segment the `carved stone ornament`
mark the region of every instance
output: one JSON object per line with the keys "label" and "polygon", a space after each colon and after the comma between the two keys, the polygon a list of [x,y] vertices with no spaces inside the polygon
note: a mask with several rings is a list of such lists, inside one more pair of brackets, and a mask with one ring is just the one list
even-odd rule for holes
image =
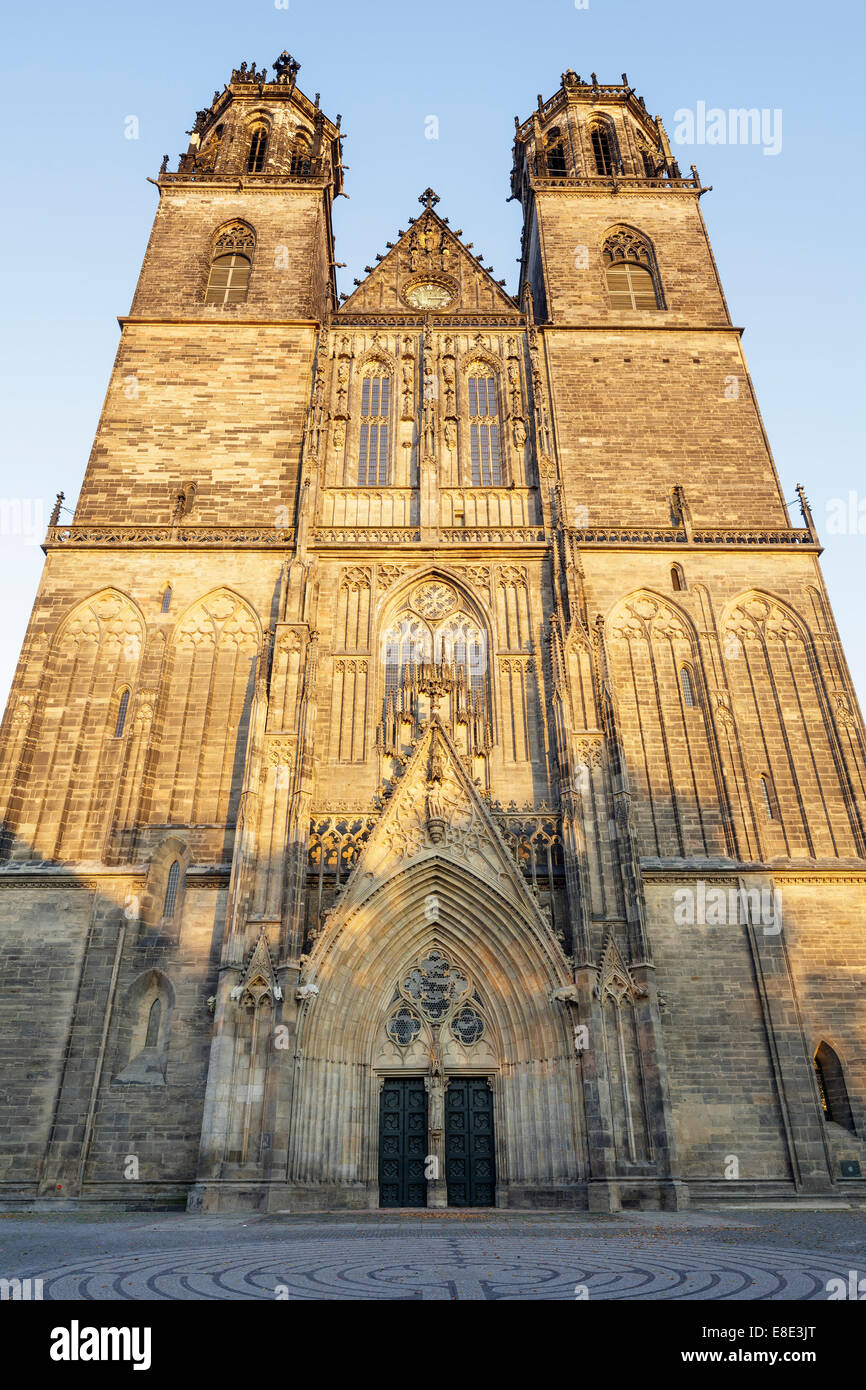
{"label": "carved stone ornament", "polygon": [[265,999],[269,997],[272,1002],[283,999],[282,989],[277,982],[266,937],[262,931],[242,976],[239,982],[231,991],[231,998],[242,1007],[254,1009]]}
{"label": "carved stone ornament", "polygon": [[625,1002],[630,1002],[639,997],[645,997],[647,992],[634,980],[623,959],[612,935],[608,935],[601,958],[596,993],[603,1004],[608,997],[618,1006]]}
{"label": "carved stone ornament", "polygon": [[432,581],[421,585],[415,590],[412,600],[413,608],[424,617],[434,619],[446,616],[457,607],[457,597],[454,590],[448,585],[440,581]]}

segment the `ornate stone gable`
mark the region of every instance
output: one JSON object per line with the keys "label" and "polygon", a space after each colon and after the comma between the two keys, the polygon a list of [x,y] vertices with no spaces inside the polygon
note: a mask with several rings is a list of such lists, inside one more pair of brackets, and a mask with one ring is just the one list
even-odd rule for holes
{"label": "ornate stone gable", "polygon": [[483,257],[472,253],[472,243],[465,243],[432,208],[438,197],[429,189],[419,198],[426,209],[418,220],[410,219],[410,229],[400,231],[398,243],[387,243],[386,255],[377,256],[377,265],[365,267],[367,276],[347,299],[334,318],[337,323],[342,314],[376,312],[415,314],[503,312],[519,315],[518,306],[492,274],[492,267],[482,266]]}
{"label": "ornate stone gable", "polygon": [[489,883],[515,903],[549,934],[550,927],[512,857],[489,810],[464,769],[457,749],[435,715],[418,743],[380,819],[366,843],[338,902],[340,912],[362,901],[381,883],[410,865],[435,857],[448,859]]}

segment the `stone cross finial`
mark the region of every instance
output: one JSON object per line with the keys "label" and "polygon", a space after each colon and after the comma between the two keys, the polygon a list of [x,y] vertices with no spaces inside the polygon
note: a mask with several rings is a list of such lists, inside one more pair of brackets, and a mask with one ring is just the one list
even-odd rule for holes
{"label": "stone cross finial", "polygon": [[434,205],[440,201],[439,197],[432,188],[428,187],[418,198],[419,203],[425,204],[425,211],[432,211]]}

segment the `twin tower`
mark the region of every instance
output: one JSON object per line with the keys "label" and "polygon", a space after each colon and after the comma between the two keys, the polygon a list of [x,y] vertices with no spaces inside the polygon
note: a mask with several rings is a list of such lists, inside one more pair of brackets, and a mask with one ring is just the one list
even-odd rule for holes
{"label": "twin tower", "polygon": [[404,1206],[654,1207],[758,1196],[865,1194],[866,1126],[866,816],[864,730],[819,568],[820,544],[802,492],[802,524],[792,526],[702,219],[700,178],[677,167],[664,130],[626,80],[608,85],[572,73],[515,128],[510,192],[524,208],[519,286],[513,297],[428,190],[349,295],[337,295],[331,211],[342,188],[342,130],[297,87],[298,63],[283,53],[269,74],[243,64],[196,119],[188,151],[158,178],[158,210],[72,524],[51,518],[45,567],[3,727],[0,1046],[6,1055],[0,1195],[7,1204],[187,1204],[194,1210]]}

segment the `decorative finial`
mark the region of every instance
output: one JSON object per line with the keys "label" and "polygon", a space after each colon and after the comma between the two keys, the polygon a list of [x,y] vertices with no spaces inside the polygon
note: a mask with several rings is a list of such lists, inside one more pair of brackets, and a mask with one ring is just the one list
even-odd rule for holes
{"label": "decorative finial", "polygon": [[301,64],[296,60],[284,49],[273,65],[276,83],[294,85]]}
{"label": "decorative finial", "polygon": [[435,204],[441,200],[432,188],[428,187],[418,198],[419,203],[425,204],[425,211],[432,211]]}

